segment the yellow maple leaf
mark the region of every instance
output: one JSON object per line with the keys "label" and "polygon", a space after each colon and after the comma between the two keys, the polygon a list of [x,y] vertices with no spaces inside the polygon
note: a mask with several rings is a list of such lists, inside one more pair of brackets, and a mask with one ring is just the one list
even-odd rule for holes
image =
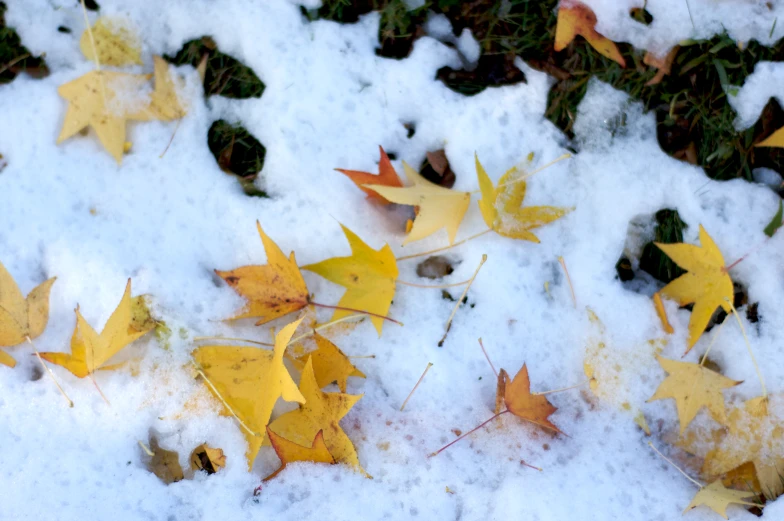
{"label": "yellow maple leaf", "polygon": [[49,352],[40,353],[41,357],[50,362],[65,368],[79,378],[83,378],[100,369],[114,369],[119,365],[105,366],[106,362],[126,346],[145,334],[151,329],[137,330],[133,321],[133,301],[131,297],[131,280],[128,279],[123,297],[115,310],[107,321],[102,333],[98,334],[82,316],[78,307],[75,310],[77,322],[71,341],[71,353]]}
{"label": "yellow maple leaf", "polygon": [[216,274],[222,278],[239,294],[248,300],[248,304],[231,320],[252,317],[259,319],[256,325],[260,325],[305,307],[308,303],[308,289],[296,262],[295,253],[291,252],[288,260],[276,244],[265,233],[257,220],[257,228],[267,256],[267,264],[246,266],[227,271],[214,270]]}
{"label": "yellow maple leaf", "polygon": [[[394,254],[387,243],[379,250],[373,250],[353,232],[341,224],[342,228],[351,248],[352,255],[347,257],[336,257],[302,267],[346,288],[346,292],[337,305],[341,307],[365,311],[376,315],[370,318],[380,336],[382,331],[383,323],[394,296],[398,271]],[[333,316],[333,320],[352,314],[352,311],[336,310]]]}
{"label": "yellow maple leaf", "polygon": [[155,120],[168,121],[181,118],[187,113],[180,103],[179,98],[177,94],[176,87],[170,73],[170,66],[164,59],[159,56],[154,56],[154,90],[150,95],[149,104],[129,114],[128,119],[143,121]]}
{"label": "yellow maple leaf", "polygon": [[312,360],[315,377],[320,389],[336,381],[341,392],[346,393],[347,381],[350,376],[365,378],[365,375],[352,364],[349,359],[336,345],[326,338],[318,334],[314,334],[313,338],[317,344],[317,349],[295,357],[294,362],[298,369],[303,370],[308,359]]}
{"label": "yellow maple leaf", "polygon": [[[25,299],[13,278],[0,262],[0,346],[8,347],[18,345],[28,338],[33,339],[39,336],[47,326],[49,315],[49,297],[51,288],[56,279],[52,278],[42,283],[31,291]],[[16,362],[10,355],[0,350],[0,364],[14,367]]]}
{"label": "yellow maple leaf", "polygon": [[404,240],[403,244],[422,239],[434,233],[442,228],[446,228],[449,238],[449,244],[453,243],[458,229],[470,203],[470,193],[451,190],[432,183],[421,176],[405,162],[403,162],[404,171],[411,186],[402,188],[386,186],[377,184],[366,184],[362,186],[375,192],[387,200],[394,203],[417,206],[419,210],[409,234]]}
{"label": "yellow maple leaf", "polygon": [[247,428],[242,429],[249,446],[246,454],[250,470],[265,437],[265,430],[276,402],[280,396],[286,401],[304,403],[305,398],[289,374],[283,362],[283,358],[286,347],[302,319],[284,326],[276,335],[274,350],[270,351],[252,347],[228,346],[203,346],[194,350],[192,354],[195,361],[207,377],[210,390],[229,406],[232,411]]}
{"label": "yellow maple leaf", "polygon": [[101,17],[96,20],[91,30],[85,30],[80,39],[80,49],[86,58],[99,64],[117,67],[134,64],[142,65],[141,54],[141,44],[138,37],[130,27],[127,20],[117,18]]}
{"label": "yellow maple leaf", "polygon": [[732,281],[727,271],[723,257],[715,243],[700,224],[699,233],[700,247],[684,243],[672,244],[653,243],[679,266],[688,271],[665,286],[659,293],[676,301],[681,306],[694,303],[689,323],[689,336],[687,352],[693,347],[704,331],[718,306],[730,313],[734,293]]}
{"label": "yellow maple leaf", "polygon": [[554,50],[557,52],[562,50],[573,41],[577,35],[582,35],[594,49],[601,54],[625,67],[625,61],[615,43],[594,30],[597,20],[595,13],[587,6],[579,2],[570,0],[562,0],[558,10]]}
{"label": "yellow maple leaf", "polygon": [[516,178],[521,174],[515,167],[506,172],[500,179],[497,187],[493,186],[492,182],[475,154],[476,169],[482,198],[477,202],[486,225],[500,235],[517,239],[521,239],[539,243],[539,239],[530,230],[534,229],[554,221],[569,213],[570,209],[546,206],[521,207],[526,194],[526,182]]}
{"label": "yellow maple leaf", "polygon": [[748,462],[753,463],[761,491],[769,500],[784,494],[784,483],[781,478],[784,474],[784,425],[777,416],[768,414],[766,405],[768,401],[775,402],[775,408],[781,407],[782,395],[771,395],[764,399],[755,398],[744,402],[743,406],[734,408],[728,415],[728,433],[713,450],[706,455],[702,473],[712,476],[720,476]]}
{"label": "yellow maple leaf", "polygon": [[754,145],[756,147],[784,147],[784,127],[777,130],[772,134],[762,141]]}
{"label": "yellow maple leaf", "polygon": [[322,429],[318,431],[310,446],[304,446],[288,440],[283,437],[276,434],[268,426],[267,431],[268,438],[271,444],[281,462],[280,467],[262,481],[267,481],[272,479],[285,469],[289,463],[300,462],[307,462],[333,464],[337,463],[329,451],[324,441]]}
{"label": "yellow maple leaf", "polygon": [[688,506],[684,509],[683,513],[699,506],[707,506],[726,519],[728,519],[726,512],[727,507],[732,503],[751,506],[761,506],[757,504],[743,500],[756,494],[752,492],[746,491],[741,491],[725,488],[720,480],[716,480],[710,484],[699,489]]}
{"label": "yellow maple leaf", "polygon": [[657,360],[668,375],[648,401],[652,401],[669,398],[675,399],[680,425],[681,435],[702,407],[706,407],[715,421],[727,425],[727,420],[724,403],[723,390],[738,385],[743,382],[730,379],[699,364],[670,360],[657,355]]}
{"label": "yellow maple leaf", "polygon": [[327,393],[320,390],[314,374],[312,361],[308,360],[302,373],[299,389],[306,401],[295,410],[285,413],[270,423],[269,429],[290,441],[305,446],[311,445],[317,433],[323,431],[324,441],[329,451],[338,463],[345,463],[362,471],[354,445],[338,423],[364,395],[352,395],[340,393]]}
{"label": "yellow maple leaf", "polygon": [[114,157],[118,164],[121,163],[125,144],[127,114],[136,111],[124,106],[127,100],[132,99],[142,90],[144,83],[148,81],[149,76],[109,71],[92,71],[59,87],[58,94],[69,102],[62,129],[57,141],[58,144],[71,137],[89,126],[94,129],[99,140],[106,150]]}

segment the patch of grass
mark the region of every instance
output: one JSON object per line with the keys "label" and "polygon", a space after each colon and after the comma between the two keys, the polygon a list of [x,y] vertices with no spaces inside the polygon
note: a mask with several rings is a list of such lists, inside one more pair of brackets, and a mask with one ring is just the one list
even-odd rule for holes
{"label": "patch of grass", "polygon": [[163,56],[170,62],[176,65],[189,64],[196,67],[206,58],[206,66],[204,80],[205,95],[218,95],[230,98],[241,99],[261,96],[265,88],[264,84],[251,69],[236,59],[219,51],[216,44],[212,38],[206,36],[185,43],[182,49],[174,56]]}
{"label": "patch of grass", "polygon": [[11,81],[20,73],[25,72],[31,76],[39,78],[48,75],[49,71],[43,57],[33,57],[28,49],[23,46],[17,32],[12,28],[6,26],[4,15],[7,8],[5,4],[0,1],[0,85]]}
{"label": "patch of grass", "polygon": [[211,126],[208,132],[208,145],[218,164],[223,171],[236,177],[246,195],[258,197],[268,197],[267,193],[257,188],[254,182],[263,167],[266,153],[266,148],[252,135],[245,128],[238,125],[233,125],[224,120],[217,120]]}

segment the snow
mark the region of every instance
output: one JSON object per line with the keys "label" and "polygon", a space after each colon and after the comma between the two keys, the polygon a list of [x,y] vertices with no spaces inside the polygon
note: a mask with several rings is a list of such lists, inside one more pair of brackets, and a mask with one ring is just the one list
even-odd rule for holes
{"label": "snow", "polygon": [[[366,15],[356,25],[304,21],[295,2],[225,0],[218,8],[207,0],[101,1],[101,14],[127,16],[140,31],[146,65],[130,72],[151,72],[153,54],[172,54],[190,39],[210,34],[221,49],[251,67],[267,86],[259,99],[202,98],[197,72],[189,65],[177,69],[188,114],[180,123],[142,122],[127,125],[132,148],[119,167],[91,135],[54,145],[66,108],[56,88],[93,69],[77,48],[84,21],[76,2],[60,0],[8,0],[7,20],[34,55],[44,53],[53,74],[39,81],[23,76],[0,88],[0,111],[8,124],[0,128],[0,151],[9,164],[0,173],[0,259],[25,292],[54,275],[49,326],[36,343],[40,350],[68,350],[76,303],[87,320],[99,329],[117,304],[129,276],[135,293],[152,295],[155,313],[173,330],[167,349],[149,335],[122,353],[139,361],[132,369],[95,375],[108,406],[90,381],[53,368],[76,406],[70,410],[48,378],[31,379],[37,363],[25,345],[8,350],[20,362],[14,370],[0,366],[0,436],[4,452],[2,519],[366,519],[620,519],[639,521],[678,519],[697,489],[646,446],[651,438],[662,448],[678,429],[673,401],[646,402],[664,375],[653,357],[637,356],[649,340],[668,338],[662,355],[677,358],[685,349],[689,312],[665,301],[676,334],[666,337],[650,301],[651,284],[633,291],[615,278],[616,260],[651,239],[653,213],[675,207],[686,222],[685,241],[694,243],[702,223],[730,262],[753,250],[731,273],[759,306],[760,323],[744,325],[771,393],[783,382],[784,252],[781,233],[766,243],[763,230],[780,203],[775,193],[760,183],[710,181],[701,169],[665,156],[655,140],[655,117],[605,84],[593,80],[576,116],[574,144],[544,117],[551,79],[518,61],[528,81],[463,98],[433,78],[440,67],[462,65],[457,51],[428,36],[417,41],[410,57],[399,61],[376,57],[378,14]],[[457,267],[445,284],[470,278],[484,253],[489,257],[473,284],[442,349],[436,346],[454,304],[441,298],[441,291],[399,286],[389,314],[406,325],[386,324],[381,339],[368,323],[335,340],[348,355],[377,355],[355,363],[368,379],[349,379],[349,393],[365,395],[342,422],[372,480],[341,466],[293,465],[253,497],[253,490],[278,464],[270,448],[263,449],[252,474],[247,472],[242,433],[187,368],[194,336],[218,335],[269,340],[267,328],[224,322],[243,302],[212,271],[263,262],[264,253],[253,223],[258,219],[284,252],[295,251],[300,266],[349,252],[338,222],[347,225],[375,249],[388,242],[399,256],[444,246],[445,232],[404,247],[399,213],[373,205],[335,167],[375,171],[378,144],[412,165],[420,165],[427,151],[445,148],[460,190],[476,190],[475,152],[494,181],[533,151],[535,166],[545,165],[576,145],[580,152],[529,179],[526,204],[576,207],[568,216],[536,231],[541,245],[489,234],[447,252]],[[514,374],[526,362],[536,392],[583,383],[583,361],[599,337],[622,360],[629,401],[644,411],[654,436],[647,438],[625,410],[594,398],[586,388],[550,396],[558,410],[551,419],[569,436],[554,436],[507,417],[431,459],[427,455],[492,415],[496,380],[478,347],[481,336],[495,365]],[[681,0],[647,2],[655,22],[645,28],[627,15],[639,1],[591,0],[604,35],[656,51],[689,37],[706,37],[724,28],[735,38],[769,42],[784,35],[781,23],[769,38],[771,20],[784,13],[782,3],[688,0],[697,26],[693,28]],[[235,180],[221,172],[206,145],[207,129],[217,118],[241,123],[268,148],[260,183],[271,199],[246,198]],[[189,452],[203,441],[226,451],[227,467],[218,473],[166,486],[144,467],[139,444],[152,432],[187,465]],[[728,377],[745,382],[726,394],[735,404],[759,394],[759,383],[735,321],[724,326],[711,355]],[[738,93],[741,126],[751,124],[770,95],[782,96],[776,67],[763,65]],[[307,286],[320,302],[336,303],[343,290],[306,271]],[[480,232],[485,224],[473,202],[457,238]],[[403,413],[398,409],[429,361],[435,363]],[[415,261],[400,261],[400,280],[419,283]],[[688,520],[717,519],[714,513],[702,507],[686,514]],[[684,360],[696,361],[713,336],[707,334]],[[767,507],[763,520],[782,518],[780,501]],[[558,256],[566,262],[576,298],[575,304]],[[758,519],[733,505],[731,519]],[[712,426],[704,411],[695,424]],[[459,38],[465,55],[470,35]],[[588,306],[604,326],[589,320]]]}

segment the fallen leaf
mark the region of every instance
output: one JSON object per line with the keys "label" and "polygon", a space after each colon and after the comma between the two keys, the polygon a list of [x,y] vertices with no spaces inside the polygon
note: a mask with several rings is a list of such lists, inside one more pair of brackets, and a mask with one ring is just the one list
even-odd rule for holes
{"label": "fallen leaf", "polygon": [[[51,288],[57,277],[47,280],[32,290],[25,299],[13,278],[0,262],[0,346],[8,347],[17,345],[25,341],[27,337],[34,339],[42,333],[48,323],[49,313],[49,297]],[[15,367],[15,361],[10,355],[0,350],[0,364]]]}
{"label": "fallen leaf", "polygon": [[283,414],[269,425],[269,429],[293,443],[305,446],[311,445],[319,431],[323,431],[324,443],[337,463],[345,463],[363,472],[354,445],[338,423],[364,395],[352,395],[340,393],[327,393],[320,390],[314,374],[312,360],[308,360],[302,373],[299,389],[305,400],[296,410]]}
{"label": "fallen leaf", "polygon": [[163,449],[159,446],[156,436],[150,436],[149,441],[149,446],[150,450],[153,454],[150,458],[147,464],[148,470],[153,473],[166,484],[177,482],[184,478],[183,470],[179,462],[179,457],[177,452]]}
{"label": "fallen leaf", "polygon": [[193,450],[190,456],[191,466],[192,470],[203,470],[209,474],[213,474],[217,472],[226,465],[226,457],[222,449],[209,447],[206,443],[198,446]]}
{"label": "fallen leaf", "polygon": [[266,235],[257,220],[257,228],[267,256],[267,264],[246,266],[228,271],[215,270],[216,274],[222,278],[239,294],[248,300],[248,305],[230,320],[252,317],[259,319],[255,325],[260,325],[305,307],[308,303],[308,292],[306,284],[297,265],[294,252],[287,258],[276,244]]}
{"label": "fallen leaf", "polygon": [[[305,398],[300,392],[283,363],[284,352],[294,332],[300,323],[301,319],[283,327],[275,337],[274,351],[269,351],[251,347],[227,346],[202,346],[193,351],[192,356],[211,384],[210,390],[229,406],[237,416],[253,433],[241,429],[248,443],[247,457],[249,471],[264,440],[264,434],[275,404],[280,396],[286,401],[305,402]],[[230,414],[227,410],[223,414]]]}
{"label": "fallen leaf", "polygon": [[317,463],[336,464],[334,457],[330,453],[324,441],[322,429],[318,431],[310,446],[303,446],[288,440],[276,434],[268,427],[267,432],[270,442],[278,457],[281,461],[280,467],[262,481],[267,481],[272,479],[285,469],[288,464],[296,462],[310,462]]}
{"label": "fallen leaf", "polygon": [[78,133],[89,126],[94,129],[99,140],[104,147],[120,165],[126,141],[126,120],[141,107],[147,106],[148,101],[136,99],[149,78],[148,76],[109,71],[92,71],[59,87],[58,94],[69,102],[62,129],[57,141],[58,144]]}
{"label": "fallen leaf", "polygon": [[346,393],[347,381],[350,376],[365,378],[365,375],[352,364],[349,359],[336,345],[326,338],[318,334],[314,334],[313,338],[317,344],[317,349],[296,357],[295,364],[299,370],[303,370],[308,359],[312,360],[315,377],[319,387],[322,388],[336,381],[342,393]]}
{"label": "fallen leaf", "polygon": [[393,187],[403,187],[402,182],[393,167],[388,156],[384,150],[383,147],[379,146],[380,155],[378,176],[367,172],[342,169],[335,169],[348,177],[364,192],[366,193],[368,198],[383,204],[388,204],[389,202],[375,191],[363,185],[372,184]]}
{"label": "fallen leaf", "polygon": [[498,376],[499,381],[498,390],[503,390],[503,400],[507,409],[515,415],[525,420],[559,433],[563,433],[547,418],[558,410],[547,399],[544,395],[532,394],[530,390],[530,381],[527,368],[525,364],[511,381],[505,370],[501,369]]}
{"label": "fallen leaf", "polygon": [[[341,224],[352,251],[351,256],[331,258],[302,268],[318,274],[330,281],[345,287],[346,291],[337,306],[369,312],[379,316],[371,316],[370,319],[380,336],[382,331],[383,323],[395,293],[395,285],[398,275],[396,260],[390,247],[386,244],[379,250],[373,250],[354,233]],[[336,310],[333,316],[333,320],[352,314],[352,311]]]}
{"label": "fallen leaf", "polygon": [[497,187],[493,186],[492,182],[475,154],[475,163],[480,189],[482,196],[478,204],[485,223],[498,234],[507,237],[526,240],[539,243],[539,239],[529,231],[564,217],[571,209],[548,206],[521,207],[526,194],[526,182],[515,179],[522,173],[515,168],[510,169],[501,178]]}
{"label": "fallen leaf", "polygon": [[728,415],[728,433],[713,450],[706,455],[702,472],[710,476],[720,476],[748,462],[753,463],[760,486],[760,492],[770,500],[784,494],[784,482],[781,478],[784,474],[784,425],[777,416],[767,414],[767,401],[776,401],[776,408],[781,407],[782,395],[771,395],[766,398],[757,398],[746,401],[743,406],[734,408]]}
{"label": "fallen leaf", "polygon": [[660,292],[656,292],[653,296],[654,307],[657,314],[664,330],[668,334],[673,334],[674,330],[671,325],[669,321],[668,317],[661,298]]}
{"label": "fallen leaf", "polygon": [[154,56],[154,89],[150,96],[148,105],[144,106],[139,110],[129,114],[128,119],[143,121],[155,120],[168,121],[181,118],[187,113],[180,103],[177,93],[175,85],[170,73],[171,67],[164,59],[158,56]]}
{"label": "fallen leaf", "polygon": [[449,243],[453,244],[458,229],[470,203],[470,193],[456,191],[439,186],[423,178],[411,167],[407,163],[403,162],[404,171],[411,186],[402,188],[384,186],[376,184],[367,184],[363,186],[376,192],[389,201],[395,203],[416,206],[419,210],[409,234],[404,240],[403,244],[422,239],[434,233],[442,228],[446,228],[449,238]]}
{"label": "fallen leaf", "polygon": [[702,408],[706,407],[713,419],[719,423],[727,425],[727,420],[724,403],[723,390],[739,385],[742,381],[734,381],[699,364],[670,360],[657,355],[657,359],[662,367],[668,374],[649,401],[671,398],[675,400],[680,424],[681,435],[688,425]]}
{"label": "fallen leaf", "polygon": [[765,227],[764,232],[768,237],[772,237],[778,229],[782,227],[783,222],[784,218],[784,202],[780,201],[779,207],[777,212],[774,216],[770,223]]}
{"label": "fallen leaf", "polygon": [[658,84],[662,81],[665,75],[669,75],[671,72],[672,65],[680,46],[674,46],[667,54],[662,57],[654,54],[650,52],[646,52],[643,59],[643,63],[651,67],[658,69],[657,74],[644,85],[649,86]]}
{"label": "fallen leaf", "polygon": [[100,369],[108,370],[118,367],[118,365],[107,366],[103,365],[123,348],[148,332],[149,330],[136,330],[132,322],[131,279],[128,279],[123,297],[115,310],[107,321],[103,330],[99,335],[82,316],[77,306],[75,310],[77,321],[71,340],[71,354],[56,352],[40,352],[42,358],[54,364],[62,366],[79,378],[83,378]]}
{"label": "fallen leaf", "polygon": [[744,499],[756,495],[752,492],[748,491],[741,491],[725,488],[720,480],[717,480],[712,483],[699,489],[690,503],[683,512],[684,513],[699,506],[707,506],[726,519],[728,519],[726,512],[727,507],[732,503],[751,506],[761,506],[755,503],[744,501]]}
{"label": "fallen leaf", "polygon": [[118,18],[100,17],[96,21],[91,30],[85,30],[80,39],[80,49],[86,58],[101,65],[117,67],[135,64],[142,65],[141,54],[141,44],[138,37],[131,28],[127,20]]}
{"label": "fallen leaf", "polygon": [[672,244],[653,243],[679,266],[688,271],[661,289],[661,294],[677,301],[680,306],[694,303],[689,325],[689,336],[687,352],[693,347],[704,331],[717,307],[720,307],[729,314],[732,309],[730,305],[734,296],[732,280],[727,272],[722,254],[712,239],[700,224],[699,235],[701,247],[684,243]]}
{"label": "fallen leaf", "polygon": [[557,22],[554,49],[557,52],[562,50],[573,41],[577,35],[583,36],[594,49],[601,54],[625,67],[625,61],[615,43],[594,30],[597,20],[595,13],[588,6],[576,1],[562,0],[559,6],[557,17]]}

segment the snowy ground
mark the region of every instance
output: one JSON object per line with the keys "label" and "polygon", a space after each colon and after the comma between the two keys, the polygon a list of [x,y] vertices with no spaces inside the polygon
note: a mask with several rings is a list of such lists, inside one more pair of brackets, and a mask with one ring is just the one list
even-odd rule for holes
{"label": "snowy ground", "polygon": [[[258,219],[284,252],[295,251],[300,266],[349,252],[338,223],[346,224],[376,249],[387,241],[399,256],[445,245],[444,232],[401,248],[403,234],[389,210],[372,205],[335,167],[375,171],[378,144],[415,166],[427,151],[445,147],[460,190],[476,190],[475,151],[494,180],[533,151],[538,165],[564,154],[569,140],[543,116],[550,79],[520,63],[528,82],[463,97],[433,79],[437,68],[462,64],[456,51],[427,36],[417,41],[412,56],[399,62],[375,56],[378,17],[370,14],[354,25],[305,21],[295,3],[286,1],[102,1],[102,15],[124,14],[135,22],[149,55],[175,52],[189,39],[211,34],[221,50],[249,65],[268,87],[259,100],[203,99],[196,70],[180,67],[188,111],[163,159],[175,123],[146,122],[128,125],[133,148],[119,168],[94,138],[77,137],[55,146],[66,107],[56,88],[92,69],[77,48],[84,25],[80,8],[70,0],[8,0],[7,21],[34,55],[44,53],[53,74],[39,81],[22,76],[0,88],[0,151],[9,163],[0,175],[0,259],[26,292],[54,275],[49,326],[37,342],[40,350],[67,350],[77,302],[88,322],[100,327],[115,307],[129,276],[135,292],[153,295],[156,312],[175,332],[166,351],[150,335],[130,348],[128,356],[143,357],[137,375],[125,370],[95,376],[112,405],[106,405],[91,382],[54,369],[76,406],[70,410],[48,378],[30,379],[36,363],[24,345],[9,350],[20,362],[15,370],[0,366],[0,442],[4,450],[0,518],[48,520],[105,519],[378,519],[677,520],[697,489],[646,446],[649,439],[662,446],[678,427],[672,399],[645,404],[665,375],[653,357],[634,356],[648,340],[665,337],[649,297],[652,288],[631,292],[616,279],[615,263],[625,248],[633,255],[646,238],[629,235],[631,221],[647,223],[660,208],[676,208],[687,223],[686,242],[696,243],[699,223],[705,226],[730,262],[755,248],[779,202],[770,188],[741,181],[714,183],[699,169],[665,156],[656,142],[654,117],[607,86],[593,84],[574,126],[580,153],[531,179],[527,203],[577,207],[574,213],[538,231],[539,245],[489,234],[448,253],[459,266],[444,282],[467,280],[485,252],[489,259],[468,294],[473,307],[459,310],[445,346],[436,347],[452,305],[438,291],[399,286],[390,314],[406,326],[385,325],[381,339],[368,323],[335,340],[350,355],[376,354],[356,362],[368,379],[350,379],[348,392],[365,395],[342,423],[372,481],[343,466],[301,465],[288,469],[253,498],[253,488],[278,464],[270,448],[264,448],[252,474],[246,471],[244,438],[233,419],[224,416],[186,367],[195,335],[222,335],[269,340],[268,329],[220,322],[243,303],[211,270],[263,263],[264,253],[253,223]],[[654,434],[648,439],[626,413],[579,390],[553,395],[554,423],[569,436],[554,437],[509,417],[429,460],[427,455],[492,415],[496,381],[476,342],[481,335],[494,363],[513,374],[527,362],[534,390],[554,389],[584,382],[583,361],[598,328],[588,320],[587,305],[602,319],[607,342],[627,369],[629,399],[643,407]],[[689,0],[698,28],[694,31],[681,0],[648,1],[654,25],[631,27],[617,15],[640,1],[593,0],[601,32],[641,48],[661,48],[691,36],[707,37],[725,26],[735,38],[771,41],[784,35],[783,23],[768,37],[774,17],[784,14],[784,3],[763,12],[764,1]],[[746,325],[771,393],[779,393],[784,375],[784,239],[780,233],[731,272],[759,305],[760,323]],[[219,169],[206,144],[207,128],[217,118],[240,122],[268,148],[261,183],[272,199],[249,198]],[[165,485],[144,467],[138,440],[147,440],[150,428],[159,433],[163,447],[180,452],[183,466],[191,449],[204,441],[225,451],[229,464],[220,473]],[[730,322],[711,351],[728,377],[746,382],[726,395],[736,403],[760,393],[737,323]],[[779,64],[771,64],[750,90],[741,90],[739,120],[752,125],[768,96],[784,94],[764,78],[782,77]],[[663,353],[676,359],[684,350],[689,312],[666,303],[675,331]],[[343,290],[310,273],[303,275],[320,302],[336,302]],[[485,228],[474,201],[458,237]],[[403,413],[397,410],[429,361],[435,364]],[[400,261],[400,280],[418,283],[415,261]],[[577,300],[575,307],[557,256],[566,259]],[[686,514],[684,520],[718,519],[716,514],[702,507]],[[762,519],[784,519],[781,500],[768,506]],[[695,361],[710,341],[707,334],[685,360]],[[201,411],[182,414],[185,401],[200,398]],[[733,505],[731,519],[757,519]],[[613,121],[625,111],[627,127],[613,131]],[[416,134],[408,139],[403,123],[415,122]],[[521,464],[522,459],[545,470],[539,472]]]}

